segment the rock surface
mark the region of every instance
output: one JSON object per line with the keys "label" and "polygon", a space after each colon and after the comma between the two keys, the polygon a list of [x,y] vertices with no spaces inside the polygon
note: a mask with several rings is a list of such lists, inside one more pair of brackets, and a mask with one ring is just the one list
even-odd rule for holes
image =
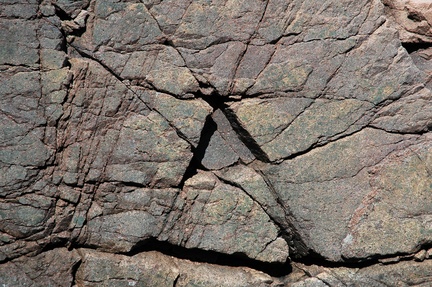
{"label": "rock surface", "polygon": [[432,284],[432,95],[432,3],[418,0],[305,1],[253,0],[230,1],[170,0],[124,1],[89,0],[21,1],[2,1],[0,8],[0,286],[427,286]]}

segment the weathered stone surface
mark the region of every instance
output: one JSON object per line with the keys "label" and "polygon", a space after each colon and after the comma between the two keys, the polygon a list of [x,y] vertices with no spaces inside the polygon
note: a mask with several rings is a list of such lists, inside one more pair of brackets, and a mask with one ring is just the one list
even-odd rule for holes
{"label": "weathered stone surface", "polygon": [[216,177],[210,173],[200,173],[187,181],[182,192],[175,189],[158,190],[152,189],[121,188],[111,184],[102,185],[96,192],[96,196],[89,212],[88,223],[81,239],[87,244],[108,251],[127,252],[142,242],[149,239],[155,239],[190,248],[197,248],[216,251],[228,254],[241,253],[246,255],[250,258],[267,262],[286,262],[288,255],[288,248],[286,243],[283,239],[278,237],[278,227],[273,223],[262,208],[238,188],[218,181]]}
{"label": "weathered stone surface", "polygon": [[162,93],[152,93],[147,90],[141,91],[142,90],[137,90],[138,95],[154,110],[161,114],[161,115],[180,132],[182,136],[195,147],[198,145],[201,136],[201,132],[208,117],[212,111],[212,109],[207,103],[200,99],[183,101]]}
{"label": "weathered stone surface", "polygon": [[252,152],[240,139],[238,134],[234,130],[224,113],[218,108],[212,115],[212,119],[216,125],[216,129],[210,139],[201,163],[205,168],[213,170],[221,169],[228,166],[232,165],[240,160],[245,163],[249,163],[255,159],[255,157]]}
{"label": "weathered stone surface", "polygon": [[432,237],[431,173],[432,169],[432,99],[431,4],[420,0],[267,1],[171,0],[124,1],[86,0],[25,1],[9,0],[0,4],[0,286],[121,286],[429,286]]}
{"label": "weathered stone surface", "polygon": [[366,197],[359,209],[357,209],[350,221],[350,231],[342,244],[342,252],[345,257],[363,257],[367,254],[380,254],[415,253],[421,245],[432,241],[432,230],[430,225],[431,219],[429,214],[432,209],[431,203],[428,199],[431,191],[431,140],[430,136],[425,136],[416,144],[400,152],[396,152],[384,160],[370,171],[371,177],[370,183],[371,191]]}
{"label": "weathered stone surface", "polygon": [[286,262],[288,254],[288,247],[286,242],[278,236],[279,229],[271,220],[264,210],[251,198],[239,188],[219,181],[212,173],[199,173],[185,183],[185,187],[173,210],[181,209],[181,214],[174,214],[169,218],[165,233],[160,234],[159,240],[167,240],[171,243],[189,248],[197,248],[205,250],[212,250],[228,254],[240,253],[254,259],[266,262]]}
{"label": "weathered stone surface", "polygon": [[181,286],[185,287],[200,286],[280,286],[278,281],[264,273],[249,268],[239,267],[227,267],[215,265],[194,263],[188,260],[177,259],[170,256],[163,255],[157,252],[144,252],[131,257],[99,252],[85,249],[78,250],[84,259],[77,272],[77,286],[125,285],[130,286]]}
{"label": "weathered stone surface", "polygon": [[400,35],[400,39],[404,42],[410,43],[427,42],[432,42],[432,33],[431,29],[432,25],[432,7],[430,1],[418,0],[399,0],[393,1],[383,0],[383,2],[387,7],[389,15],[393,25],[398,28]]}
{"label": "weathered stone surface", "polygon": [[400,262],[396,264],[384,265],[378,264],[363,268],[323,268],[315,265],[309,266],[301,264],[296,264],[295,271],[288,281],[294,280],[296,283],[289,283],[288,286],[299,287],[341,286],[371,286],[375,287],[394,286],[426,286],[430,285],[431,268],[432,260],[422,262]]}
{"label": "weathered stone surface", "polygon": [[[355,134],[336,141],[291,160],[284,161],[283,163],[265,168],[263,172],[281,199],[281,203],[292,211],[295,220],[294,225],[310,249],[330,260],[341,260],[341,256],[348,258],[357,257],[353,254],[344,253],[346,241],[355,246],[353,236],[349,232],[349,228],[357,214],[370,199],[371,193],[379,191],[371,185],[372,176],[370,175],[371,169],[395,150],[406,147],[413,143],[415,137],[392,134],[372,129],[366,129]],[[393,254],[386,249],[392,244],[396,244],[399,248],[403,248],[394,240],[386,245],[379,244],[378,250],[363,253],[360,257],[365,258],[377,254]],[[378,232],[374,237],[369,238],[363,243],[371,245],[380,240],[381,236]],[[412,241],[415,246],[423,243],[422,239]],[[395,178],[397,188],[402,178]],[[364,221],[368,222],[369,216]]]}
{"label": "weathered stone surface", "polygon": [[65,248],[54,249],[32,257],[25,257],[18,258],[6,263],[2,264],[2,268],[0,268],[0,282],[1,286],[71,286],[74,282],[75,278],[73,276],[74,269],[81,259],[76,251],[70,252]]}

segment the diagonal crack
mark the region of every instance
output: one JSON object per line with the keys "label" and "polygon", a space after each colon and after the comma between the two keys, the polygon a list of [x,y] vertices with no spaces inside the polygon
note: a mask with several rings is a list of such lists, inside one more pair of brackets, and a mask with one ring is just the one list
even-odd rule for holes
{"label": "diagonal crack", "polygon": [[[143,100],[136,92],[131,86],[125,83],[123,78],[121,77],[113,70],[101,61],[95,57],[83,51],[74,45],[72,44],[68,44],[79,53],[82,57],[93,60],[99,64],[112,75],[128,89],[137,99],[145,105],[148,110],[153,111],[163,118],[176,133],[179,137],[187,142],[192,148],[193,144],[187,137],[187,136],[182,133],[180,129],[179,129],[160,112],[156,109],[150,106],[150,104]],[[149,84],[155,91],[167,94],[168,93],[157,90],[153,85]],[[170,94],[168,95],[175,96]]]}

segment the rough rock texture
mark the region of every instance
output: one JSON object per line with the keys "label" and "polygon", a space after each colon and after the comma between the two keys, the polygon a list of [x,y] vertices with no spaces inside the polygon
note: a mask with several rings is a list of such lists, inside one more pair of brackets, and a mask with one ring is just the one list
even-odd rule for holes
{"label": "rough rock texture", "polygon": [[432,286],[432,97],[432,3],[420,0],[330,0],[324,1],[232,0],[143,0],[71,0],[36,1],[0,0],[0,286]]}

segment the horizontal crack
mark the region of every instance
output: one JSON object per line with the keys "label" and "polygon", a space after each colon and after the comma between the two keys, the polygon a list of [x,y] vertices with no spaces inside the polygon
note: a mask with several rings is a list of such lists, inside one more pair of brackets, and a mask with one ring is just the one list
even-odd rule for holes
{"label": "horizontal crack", "polygon": [[126,253],[121,253],[124,255],[133,256],[142,252],[151,251],[156,251],[169,256],[201,263],[205,263],[233,267],[246,267],[261,271],[275,277],[282,277],[291,273],[292,269],[290,263],[268,263],[248,258],[246,255],[240,253],[236,253],[229,255],[214,251],[208,251],[196,248],[189,249],[154,239],[150,239],[137,243],[131,251]]}
{"label": "horizontal crack", "polygon": [[406,43],[402,43],[402,45],[407,51],[410,54],[419,50],[431,48],[432,47],[432,43],[424,42],[416,43],[412,43],[404,42]]}

